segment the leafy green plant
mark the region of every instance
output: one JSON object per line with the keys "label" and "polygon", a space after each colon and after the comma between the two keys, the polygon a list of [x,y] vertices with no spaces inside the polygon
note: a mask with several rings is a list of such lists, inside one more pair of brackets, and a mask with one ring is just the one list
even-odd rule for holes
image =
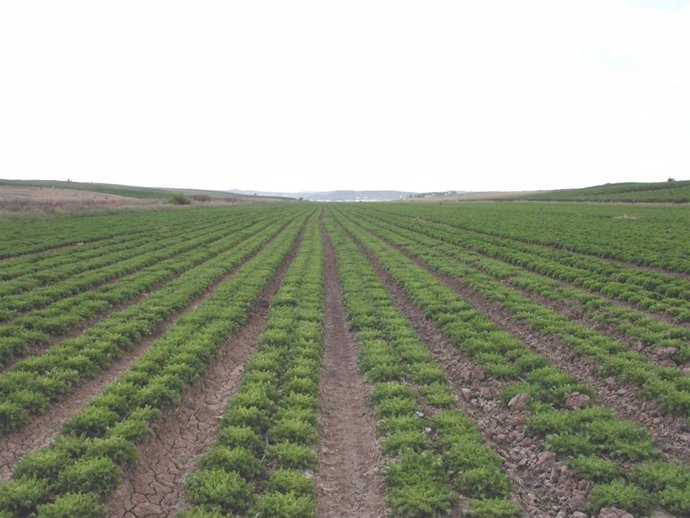
{"label": "leafy green plant", "polygon": [[14,516],[21,516],[27,514],[39,504],[46,500],[48,493],[48,489],[47,484],[43,481],[28,478],[28,479],[13,480],[4,485],[0,485],[0,508]]}
{"label": "leafy green plant", "polygon": [[259,497],[253,509],[254,515],[260,518],[316,518],[316,503],[314,497],[310,495],[302,495],[289,492],[285,493],[281,492],[269,492]]}
{"label": "leafy green plant", "polygon": [[276,468],[295,469],[315,469],[317,465],[317,459],[313,450],[307,446],[290,442],[281,442],[268,445],[266,449],[267,458]]}
{"label": "leafy green plant", "polygon": [[519,518],[523,516],[523,511],[521,507],[514,503],[504,499],[496,499],[486,498],[488,499],[471,500],[469,509],[465,511],[464,516],[471,518]]}
{"label": "leafy green plant", "polygon": [[568,466],[576,473],[585,478],[597,482],[609,482],[621,476],[621,469],[617,463],[611,460],[589,455],[579,455],[567,461]]}
{"label": "leafy green plant", "polygon": [[265,488],[269,492],[292,493],[296,495],[307,496],[314,494],[314,487],[312,481],[307,478],[302,471],[289,469],[278,469],[271,472],[264,484]]}
{"label": "leafy green plant", "polygon": [[206,470],[215,469],[221,469],[228,472],[232,471],[240,474],[244,479],[249,480],[259,475],[262,471],[262,467],[252,451],[242,448],[235,448],[215,447],[200,459],[199,463],[199,467]]}
{"label": "leafy green plant", "polygon": [[606,484],[595,485],[590,492],[590,502],[594,510],[597,512],[604,507],[611,506],[625,510],[635,515],[640,515],[647,511],[651,505],[651,501],[649,495],[641,489],[620,479],[618,479]]}
{"label": "leafy green plant", "polygon": [[184,194],[180,193],[179,193],[170,197],[168,201],[172,204],[177,205],[189,205],[192,203],[192,199]]}
{"label": "leafy green plant", "polygon": [[193,503],[213,511],[224,513],[240,513],[246,511],[252,501],[252,486],[247,482],[236,472],[227,472],[218,468],[201,471],[190,476],[186,483],[189,499]]}
{"label": "leafy green plant", "polygon": [[79,493],[66,493],[56,498],[54,502],[38,506],[38,511],[37,516],[40,518],[102,518],[106,516],[107,512],[105,508],[94,495]]}
{"label": "leafy green plant", "polygon": [[74,493],[89,493],[97,495],[102,498],[108,495],[116,488],[120,481],[120,473],[116,464],[108,458],[96,457],[80,460],[71,465],[61,472],[58,478],[58,485],[67,492]]}

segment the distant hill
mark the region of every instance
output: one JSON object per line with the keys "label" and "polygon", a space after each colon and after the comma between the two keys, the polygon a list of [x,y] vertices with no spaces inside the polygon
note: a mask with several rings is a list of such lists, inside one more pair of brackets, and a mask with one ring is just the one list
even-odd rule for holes
{"label": "distant hill", "polygon": [[199,200],[230,200],[238,198],[246,199],[246,196],[234,194],[224,191],[176,188],[154,188],[114,184],[47,180],[10,180],[0,179],[0,187],[26,187],[67,189],[117,195],[134,198],[145,199],[168,199],[175,194],[183,194]]}
{"label": "distant hill", "polygon": [[686,203],[690,202],[690,181],[668,181],[655,183],[615,183],[577,189],[567,189],[533,193],[522,196],[517,196],[506,198],[512,200],[557,201],[627,202],[659,202]]}
{"label": "distant hill", "polygon": [[295,198],[310,201],[333,202],[375,201],[387,201],[405,199],[417,195],[418,193],[400,191],[384,190],[342,190],[319,192],[297,192],[289,193],[241,190],[231,190],[227,192],[245,195],[251,195]]}

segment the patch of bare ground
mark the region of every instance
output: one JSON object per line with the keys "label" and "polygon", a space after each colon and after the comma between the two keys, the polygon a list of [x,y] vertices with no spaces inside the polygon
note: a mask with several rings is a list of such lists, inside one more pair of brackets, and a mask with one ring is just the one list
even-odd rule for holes
{"label": "patch of bare ground", "polygon": [[36,212],[40,213],[45,212],[78,211],[87,209],[122,208],[137,206],[152,206],[161,205],[168,200],[135,198],[118,195],[73,189],[30,187],[13,187],[1,186],[0,191],[0,212],[5,211],[11,212],[22,211]]}
{"label": "patch of bare ground", "polygon": [[619,417],[636,423],[647,430],[654,439],[658,448],[666,460],[690,462],[690,429],[686,418],[663,414],[655,402],[641,398],[636,394],[637,388],[633,386],[621,386],[614,377],[602,378],[597,372],[599,364],[591,358],[578,354],[556,336],[543,336],[515,318],[513,314],[498,302],[489,300],[459,279],[439,273],[422,260],[402,248],[389,243],[393,247],[456,292],[461,298],[475,309],[483,313],[502,329],[511,333],[521,339],[528,347],[542,355],[553,365],[559,368],[579,381],[592,387],[598,393],[597,398],[599,402],[609,408]]}
{"label": "patch of bare ground", "polygon": [[322,225],[321,230],[324,246],[326,281],[325,348],[320,380],[321,408],[321,439],[318,450],[319,470],[316,477],[318,516],[325,518],[374,518],[387,516],[381,470],[384,462],[374,434],[375,422],[367,401],[371,389],[357,369],[357,357],[358,347],[349,332],[340,292],[333,247],[326,230]]}
{"label": "patch of bare ground", "polygon": [[465,358],[458,352],[456,346],[446,338],[434,322],[428,319],[381,266],[371,253],[360,246],[381,280],[385,284],[395,303],[413,326],[419,337],[432,353],[438,364],[444,371],[458,400],[458,407],[476,422],[486,444],[494,450],[502,460],[503,467],[515,490],[513,500],[522,505],[530,518],[565,518],[573,512],[585,510],[588,506],[587,495],[589,484],[585,481],[578,481],[569,469],[551,453],[544,451],[542,441],[526,434],[526,421],[531,415],[529,411],[506,408],[499,401],[499,395],[506,383],[485,377],[479,366]]}
{"label": "patch of bare ground", "polygon": [[220,419],[228,402],[238,389],[240,384],[245,362],[256,349],[258,339],[264,327],[271,300],[279,288],[283,278],[299,248],[302,237],[301,231],[290,252],[278,269],[270,282],[262,291],[248,313],[248,318],[239,330],[226,340],[217,357],[207,370],[206,374],[183,393],[179,404],[165,413],[152,427],[152,439],[139,448],[138,462],[136,467],[124,473],[122,484],[106,504],[111,517],[138,518],[169,517],[186,508],[184,482],[186,477],[194,471],[198,460],[210,447],[216,435]]}
{"label": "patch of bare ground", "polygon": [[[53,403],[47,412],[36,417],[21,428],[0,437],[0,480],[6,480],[10,478],[13,466],[25,455],[34,450],[48,446],[58,435],[65,421],[82,408],[87,402],[98,394],[109,384],[113,382],[133,364],[159,338],[182,317],[192,311],[210,297],[216,287],[230,279],[251,257],[234,267],[199,296],[191,301],[183,308],[175,312],[163,322],[144,340],[136,344],[133,349],[127,352],[107,369],[91,379],[84,380],[65,397]],[[275,239],[277,234],[264,244],[256,255]]]}

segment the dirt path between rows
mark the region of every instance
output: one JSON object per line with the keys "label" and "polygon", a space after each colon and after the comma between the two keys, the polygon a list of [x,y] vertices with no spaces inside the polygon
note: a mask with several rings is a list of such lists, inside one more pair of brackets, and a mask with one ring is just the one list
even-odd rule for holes
{"label": "dirt path between rows", "polygon": [[365,255],[379,278],[385,285],[394,302],[412,325],[421,340],[431,352],[446,375],[453,391],[458,398],[458,407],[476,422],[486,444],[494,450],[503,461],[503,467],[514,488],[514,500],[525,508],[526,516],[533,518],[564,518],[574,511],[585,511],[589,505],[586,497],[589,483],[576,480],[572,472],[552,454],[543,450],[543,441],[527,435],[525,423],[532,413],[524,410],[511,410],[500,403],[499,395],[506,383],[486,378],[478,365],[463,357],[452,342],[446,338],[436,324],[425,316],[424,312],[417,307],[369,251],[356,241],[359,248]]}
{"label": "dirt path between rows", "polygon": [[526,344],[529,348],[542,355],[552,364],[581,382],[591,386],[597,393],[598,401],[610,409],[619,417],[635,423],[646,429],[655,440],[657,446],[666,460],[690,462],[690,429],[686,418],[663,414],[655,402],[643,399],[636,395],[637,388],[632,386],[621,386],[614,377],[602,378],[598,373],[599,364],[591,358],[579,355],[559,338],[554,336],[543,336],[532,330],[525,324],[516,320],[512,312],[503,307],[499,302],[489,300],[457,278],[442,274],[434,269],[424,261],[401,247],[388,243],[392,247],[424,269],[457,293],[463,300],[492,320],[498,327],[516,336]]}
{"label": "dirt path between rows", "polygon": [[117,360],[107,369],[91,379],[86,380],[64,398],[53,403],[47,412],[35,418],[21,428],[6,435],[0,436],[0,480],[10,479],[12,467],[28,452],[48,446],[59,433],[65,421],[78,411],[91,399],[98,394],[109,384],[113,382],[123,373],[169,329],[182,317],[195,309],[210,297],[216,287],[227,281],[252,258],[259,254],[280,234],[281,230],[262,245],[259,251],[238,264],[210,286],[204,293],[191,301],[183,308],[177,311],[157,326],[154,332]]}
{"label": "dirt path between rows", "polygon": [[358,347],[349,332],[341,295],[333,246],[322,223],[321,230],[324,248],[326,280],[325,347],[320,380],[321,408],[321,439],[318,450],[319,470],[316,477],[318,516],[322,518],[375,518],[387,516],[381,470],[384,462],[374,434],[375,422],[367,401],[371,389],[357,369],[357,359]]}
{"label": "dirt path between rows", "polygon": [[164,414],[152,427],[153,439],[140,447],[137,467],[124,474],[122,484],[106,504],[112,518],[148,518],[173,516],[187,506],[184,487],[185,478],[194,471],[199,457],[209,449],[215,437],[221,417],[228,402],[238,389],[246,360],[256,349],[256,343],[264,327],[271,300],[280,287],[283,278],[301,243],[303,227],[290,252],[270,282],[262,291],[248,313],[249,318],[236,333],[229,337],[221,348],[218,356],[204,376],[183,393],[180,404]]}

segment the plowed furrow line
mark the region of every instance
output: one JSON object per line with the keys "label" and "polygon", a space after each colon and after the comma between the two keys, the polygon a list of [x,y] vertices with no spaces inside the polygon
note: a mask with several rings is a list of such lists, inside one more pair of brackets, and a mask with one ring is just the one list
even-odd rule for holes
{"label": "plowed furrow line", "polygon": [[320,381],[321,405],[321,438],[318,449],[319,469],[316,478],[318,516],[326,518],[337,518],[382,517],[387,516],[381,472],[383,461],[374,433],[375,422],[367,401],[371,389],[357,369],[358,347],[348,330],[340,289],[333,247],[329,237],[322,223],[321,228],[324,250],[326,279],[325,348]]}
{"label": "plowed furrow line", "polygon": [[6,480],[10,477],[12,468],[24,455],[33,450],[47,446],[59,433],[65,421],[78,411],[92,398],[98,394],[124,372],[143,354],[149,349],[151,345],[175,324],[182,317],[192,311],[211,296],[216,287],[227,281],[251,259],[262,252],[277,236],[280,232],[265,242],[258,252],[239,263],[218,280],[201,295],[193,299],[183,308],[177,311],[156,327],[155,331],[121,358],[116,361],[106,370],[100,373],[94,378],[86,380],[61,400],[53,404],[47,412],[35,418],[20,429],[0,437],[0,480]]}
{"label": "plowed furrow line", "polygon": [[690,461],[690,433],[686,432],[688,420],[663,414],[655,402],[642,399],[635,394],[636,388],[632,386],[620,386],[614,377],[602,379],[598,374],[598,364],[590,358],[578,355],[561,340],[555,336],[544,337],[527,326],[515,320],[513,314],[501,306],[499,302],[491,301],[464,284],[462,280],[439,273],[422,260],[404,250],[389,243],[390,245],[430,273],[454,291],[475,309],[484,313],[502,329],[515,335],[533,350],[542,355],[552,364],[581,382],[587,384],[597,391],[600,402],[609,408],[620,417],[639,424],[657,441],[657,446],[667,460],[675,460]]}
{"label": "plowed furrow line", "polygon": [[545,451],[541,440],[527,435],[525,423],[532,413],[508,409],[499,403],[499,394],[506,384],[496,380],[486,379],[478,366],[461,355],[453,343],[446,339],[440,329],[415,305],[366,248],[357,243],[360,250],[367,258],[378,276],[387,288],[397,306],[412,324],[419,337],[428,348],[447,377],[458,400],[458,406],[476,422],[486,444],[492,448],[502,459],[504,469],[515,489],[516,498],[531,518],[545,518],[564,517],[575,511],[587,510],[588,505],[587,496],[588,484],[578,482],[568,468],[556,459],[555,455]]}
{"label": "plowed furrow line", "polygon": [[240,330],[227,340],[204,377],[183,393],[181,401],[174,409],[164,413],[163,417],[152,426],[153,436],[151,440],[139,448],[139,458],[136,468],[124,474],[122,484],[106,504],[112,517],[141,518],[146,516],[165,517],[172,516],[185,506],[184,489],[185,478],[195,470],[196,463],[200,456],[208,450],[214,440],[224,408],[239,387],[245,361],[256,349],[256,344],[263,328],[271,300],[279,288],[283,278],[300,246],[303,228],[291,250],[271,281],[262,291],[250,312],[250,317]]}

